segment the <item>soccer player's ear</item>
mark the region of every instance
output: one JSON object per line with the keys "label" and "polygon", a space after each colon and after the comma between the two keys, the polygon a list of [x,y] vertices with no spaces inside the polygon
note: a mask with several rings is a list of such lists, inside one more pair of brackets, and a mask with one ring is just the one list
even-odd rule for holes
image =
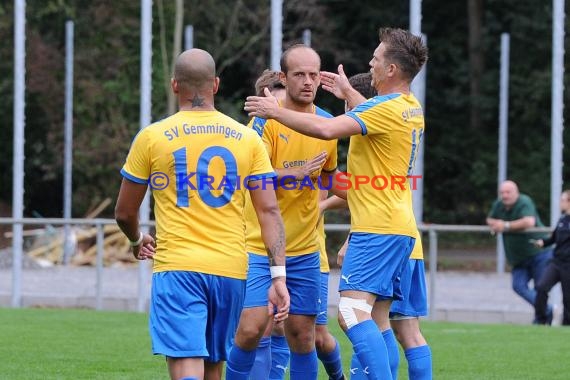
{"label": "soccer player's ear", "polygon": [[220,79],[219,77],[215,77],[213,87],[213,94],[216,95],[219,89]]}

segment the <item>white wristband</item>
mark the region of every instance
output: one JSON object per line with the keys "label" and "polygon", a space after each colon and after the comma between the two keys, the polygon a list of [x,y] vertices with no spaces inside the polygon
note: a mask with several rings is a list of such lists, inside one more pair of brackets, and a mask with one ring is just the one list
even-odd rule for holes
{"label": "white wristband", "polygon": [[144,237],[144,234],[141,232],[139,232],[139,236],[138,240],[134,241],[130,241],[129,239],[130,246],[135,247],[135,246],[139,246],[142,242]]}
{"label": "white wristband", "polygon": [[511,228],[511,223],[508,221],[507,220],[504,224],[504,229],[505,231],[509,231]]}
{"label": "white wristband", "polygon": [[271,278],[273,279],[277,277],[286,277],[286,271],[285,266],[271,266],[270,268]]}

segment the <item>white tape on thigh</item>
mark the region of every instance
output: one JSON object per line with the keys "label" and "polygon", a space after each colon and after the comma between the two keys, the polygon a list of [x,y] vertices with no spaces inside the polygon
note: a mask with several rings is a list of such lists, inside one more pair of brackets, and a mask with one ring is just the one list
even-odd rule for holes
{"label": "white tape on thigh", "polygon": [[339,304],[339,312],[344,320],[344,321],[348,329],[354,326],[359,323],[358,322],[354,309],[357,309],[365,312],[371,314],[372,309],[371,305],[367,304],[365,300],[346,297],[341,297]]}

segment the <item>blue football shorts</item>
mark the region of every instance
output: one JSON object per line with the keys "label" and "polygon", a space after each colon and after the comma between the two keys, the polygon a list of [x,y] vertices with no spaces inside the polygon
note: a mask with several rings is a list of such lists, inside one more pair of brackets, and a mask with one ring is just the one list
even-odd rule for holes
{"label": "blue football shorts", "polygon": [[[290,296],[290,314],[299,315],[317,315],[320,309],[319,304],[320,289],[321,285],[320,276],[320,265],[319,252],[303,255],[286,257],[286,283]],[[268,291],[271,284],[268,256],[249,253],[249,268],[248,272],[244,308],[260,307],[268,305]]]}
{"label": "blue football shorts", "polygon": [[400,288],[403,296],[403,300],[397,300],[392,302],[390,312],[390,318],[397,319],[401,319],[404,317],[417,317],[426,316],[428,312],[427,293],[425,277],[425,271],[424,260],[420,259],[410,259],[401,274]]}
{"label": "blue football shorts", "polygon": [[317,314],[316,323],[318,325],[327,325],[328,321],[328,288],[329,272],[321,272],[320,276],[321,276],[320,290],[319,307],[319,313]]}
{"label": "blue football shorts", "polygon": [[152,283],[149,325],[153,353],[178,358],[203,357],[206,361],[213,362],[226,361],[228,356],[239,321],[245,293],[245,280],[195,272],[185,271],[166,271],[153,274]]}
{"label": "blue football shorts", "polygon": [[341,278],[339,284],[339,292],[349,290],[362,291],[377,295],[379,299],[402,299],[400,288],[400,275],[408,261],[415,242],[414,238],[409,236],[365,233],[358,232],[350,234],[348,246],[341,271]]}

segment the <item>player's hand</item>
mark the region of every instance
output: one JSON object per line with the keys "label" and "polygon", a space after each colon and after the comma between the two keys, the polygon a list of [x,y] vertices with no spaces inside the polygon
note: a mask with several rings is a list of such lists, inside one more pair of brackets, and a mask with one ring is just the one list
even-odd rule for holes
{"label": "player's hand", "polygon": [[269,300],[268,309],[268,315],[274,315],[274,321],[282,321],[287,319],[289,311],[290,305],[290,298],[289,293],[286,286],[285,278],[283,277],[273,278],[269,292],[268,296]]}
{"label": "player's hand", "polygon": [[297,180],[302,180],[323,166],[327,158],[327,152],[323,151],[316,156],[305,163],[300,169],[299,173],[296,177]]}
{"label": "player's hand", "polygon": [[274,118],[275,114],[279,107],[277,99],[273,96],[268,88],[264,88],[265,97],[252,96],[248,96],[244,106],[244,110],[249,113],[247,114],[251,117],[257,116],[266,119],[270,119]]}
{"label": "player's hand", "polygon": [[540,248],[544,247],[544,241],[541,239],[536,240],[534,239],[530,239],[529,242],[535,246],[535,247]]}
{"label": "player's hand", "polygon": [[321,71],[321,85],[324,90],[330,92],[338,98],[343,100],[347,100],[348,93],[352,88],[347,77],[344,72],[342,63],[338,67],[338,74],[330,72],[325,71]]}
{"label": "player's hand", "polygon": [[154,254],[156,245],[154,238],[148,234],[144,234],[143,239],[140,245],[132,247],[133,249],[133,254],[136,259],[139,260],[153,259]]}
{"label": "player's hand", "polygon": [[337,256],[337,263],[341,268],[345,257],[348,246],[348,238],[344,243],[342,247],[340,249]]}

